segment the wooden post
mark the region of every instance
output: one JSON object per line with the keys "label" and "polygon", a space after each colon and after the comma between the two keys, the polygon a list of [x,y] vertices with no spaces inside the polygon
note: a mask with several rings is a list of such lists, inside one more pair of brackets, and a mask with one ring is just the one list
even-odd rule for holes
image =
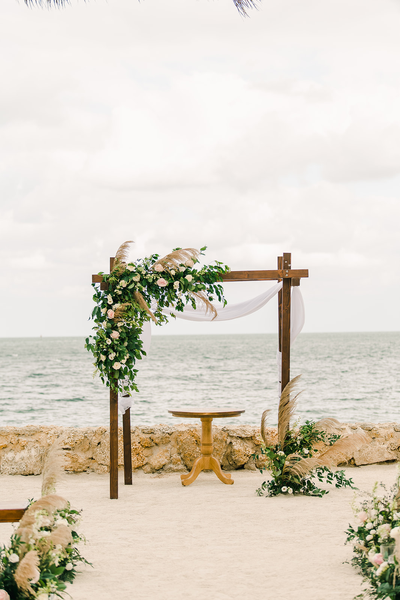
{"label": "wooden post", "polygon": [[[278,293],[278,347],[280,353],[282,350],[282,291],[281,289]],[[278,256],[280,257],[277,257],[277,264],[278,270],[282,270],[283,257]]]}
{"label": "wooden post", "polygon": [[123,415],[123,438],[124,460],[124,485],[132,485],[132,464],[131,441],[131,425],[130,408],[128,408]]}
{"label": "wooden post", "polygon": [[118,499],[118,394],[110,388],[110,499]]}
{"label": "wooden post", "polygon": [[291,253],[283,253],[283,277],[282,300],[282,327],[281,338],[282,366],[281,389],[282,391],[290,380],[290,335],[291,291],[291,281],[290,277],[285,277],[286,272],[291,269]]}

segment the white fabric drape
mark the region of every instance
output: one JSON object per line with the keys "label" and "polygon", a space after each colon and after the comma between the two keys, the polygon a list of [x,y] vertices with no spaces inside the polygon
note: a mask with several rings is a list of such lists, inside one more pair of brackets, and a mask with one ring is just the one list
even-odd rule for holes
{"label": "white fabric drape", "polygon": [[[164,308],[163,311],[166,314],[174,313],[177,318],[200,322],[211,322],[231,320],[249,315],[257,311],[267,304],[282,288],[282,281],[265,292],[247,301],[235,304],[231,304],[224,307],[221,303],[213,303],[218,313],[214,320],[212,314],[206,314],[205,306],[200,302],[195,311],[190,304],[185,306],[183,312],[176,311],[172,308]],[[291,288],[292,292],[291,299],[291,345],[293,344],[297,336],[303,328],[305,320],[305,314],[303,298],[299,286]],[[141,338],[143,342],[143,348],[147,353],[150,349],[151,335],[151,329],[150,322],[145,322]],[[119,411],[123,414],[132,404],[132,396],[119,398]],[[281,365],[282,359],[281,354],[278,350],[277,356],[279,387],[281,382]],[[138,360],[135,367],[140,369],[140,363]],[[152,305],[150,310],[154,311],[156,307]]]}

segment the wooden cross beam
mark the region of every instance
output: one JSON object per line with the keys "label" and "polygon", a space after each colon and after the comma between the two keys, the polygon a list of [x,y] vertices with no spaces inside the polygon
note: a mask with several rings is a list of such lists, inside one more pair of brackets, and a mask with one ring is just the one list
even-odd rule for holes
{"label": "wooden cross beam", "polygon": [[[261,281],[272,280],[282,281],[283,285],[278,297],[279,350],[282,354],[281,391],[290,382],[290,335],[291,325],[290,321],[291,307],[291,286],[300,286],[300,280],[309,276],[308,269],[302,269],[292,270],[291,265],[291,253],[283,253],[283,255],[277,258],[277,270],[231,271],[222,276],[223,282]],[[118,499],[118,394],[110,389],[110,499]],[[123,415],[124,477],[124,481],[126,485],[132,484],[131,429],[130,408]],[[108,284],[103,281],[103,276],[95,273],[92,277],[92,283],[100,283],[100,290],[108,290]],[[110,273],[113,268],[115,258],[110,257]]]}

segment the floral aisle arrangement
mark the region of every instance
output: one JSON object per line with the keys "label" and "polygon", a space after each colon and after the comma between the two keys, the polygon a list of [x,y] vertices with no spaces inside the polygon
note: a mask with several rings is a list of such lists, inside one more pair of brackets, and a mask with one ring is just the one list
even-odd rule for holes
{"label": "floral aisle arrangement", "polygon": [[98,284],[92,284],[95,289],[93,299],[96,305],[92,313],[94,335],[86,339],[86,348],[93,353],[95,367],[104,383],[115,391],[129,392],[138,390],[135,380],[137,372],[134,365],[144,354],[141,337],[144,323],[152,319],[158,326],[169,321],[169,316],[161,312],[167,307],[176,312],[182,312],[188,303],[195,309],[199,303],[205,305],[207,311],[216,316],[216,311],[211,303],[216,298],[226,306],[222,286],[218,282],[222,280],[222,275],[229,271],[228,267],[217,261],[212,265],[197,267],[200,255],[204,255],[205,246],[200,251],[191,248],[183,249],[177,248],[161,259],[157,254],[128,263],[126,261],[130,242],[125,242],[117,251],[112,272],[108,274],[100,273],[109,287],[106,291],[99,289]]}
{"label": "floral aisle arrangement", "polygon": [[365,591],[356,598],[366,598],[400,600],[400,493],[399,488],[400,478],[398,474],[396,483],[389,491],[382,483],[376,483],[372,493],[357,497],[353,504],[356,522],[354,526],[350,525],[346,532],[347,536],[346,542],[353,544],[354,557],[351,562],[362,574],[367,585]]}
{"label": "floral aisle arrangement", "polygon": [[75,544],[85,539],[76,530],[79,520],[80,512],[71,508],[69,503],[61,497],[54,494],[50,494],[31,504],[21,520],[8,546],[0,547],[0,600],[46,600],[57,597],[65,590],[67,582],[72,582],[77,574],[76,567],[79,562],[89,564],[81,555]]}
{"label": "floral aisle arrangement", "polygon": [[[266,430],[266,424],[270,409],[263,412],[261,423],[261,434],[264,442],[260,450],[261,455],[265,460],[266,469],[272,474],[272,480],[264,481],[257,490],[257,495],[275,496],[279,494],[301,494],[321,497],[329,492],[317,486],[315,480],[334,484],[337,488],[346,487],[354,487],[351,479],[347,479],[343,470],[332,471],[333,457],[338,452],[353,450],[357,448],[368,440],[366,434],[357,432],[346,437],[339,435],[340,423],[335,419],[327,418],[317,422],[309,421],[300,426],[290,424],[294,414],[298,397],[301,392],[296,393],[300,374],[286,386],[281,395],[278,413],[278,439],[276,444],[270,444]],[[254,458],[259,460],[260,454],[255,454]],[[263,474],[264,468],[259,469]]]}

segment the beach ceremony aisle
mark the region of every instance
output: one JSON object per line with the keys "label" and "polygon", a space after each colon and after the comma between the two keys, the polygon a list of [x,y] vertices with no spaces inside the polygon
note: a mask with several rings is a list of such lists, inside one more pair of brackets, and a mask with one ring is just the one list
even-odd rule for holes
{"label": "beach ceremony aisle", "polygon": [[[74,600],[148,600],[197,600],[204,597],[213,600],[250,600],[259,597],[269,600],[280,598],[295,600],[352,600],[362,589],[361,578],[350,564],[346,563],[352,556],[352,546],[344,546],[346,528],[353,519],[351,504],[354,492],[350,489],[333,489],[323,498],[280,496],[272,498],[256,497],[255,490],[264,478],[260,473],[242,470],[232,473],[235,485],[226,486],[217,481],[213,473],[202,473],[193,485],[183,488],[178,474],[158,475],[133,474],[133,486],[121,486],[119,501],[108,499],[107,475],[89,474],[66,475],[58,486],[58,493],[68,498],[74,507],[83,510],[81,529],[89,541],[80,550],[94,567],[84,567],[68,590]],[[389,487],[395,482],[397,464],[385,464],[346,469],[346,475],[353,478],[360,490],[371,491],[375,481],[381,481]],[[10,502],[40,497],[41,476],[0,476],[1,490]],[[0,528],[0,544],[7,543],[12,532],[12,525],[3,524]]]}

